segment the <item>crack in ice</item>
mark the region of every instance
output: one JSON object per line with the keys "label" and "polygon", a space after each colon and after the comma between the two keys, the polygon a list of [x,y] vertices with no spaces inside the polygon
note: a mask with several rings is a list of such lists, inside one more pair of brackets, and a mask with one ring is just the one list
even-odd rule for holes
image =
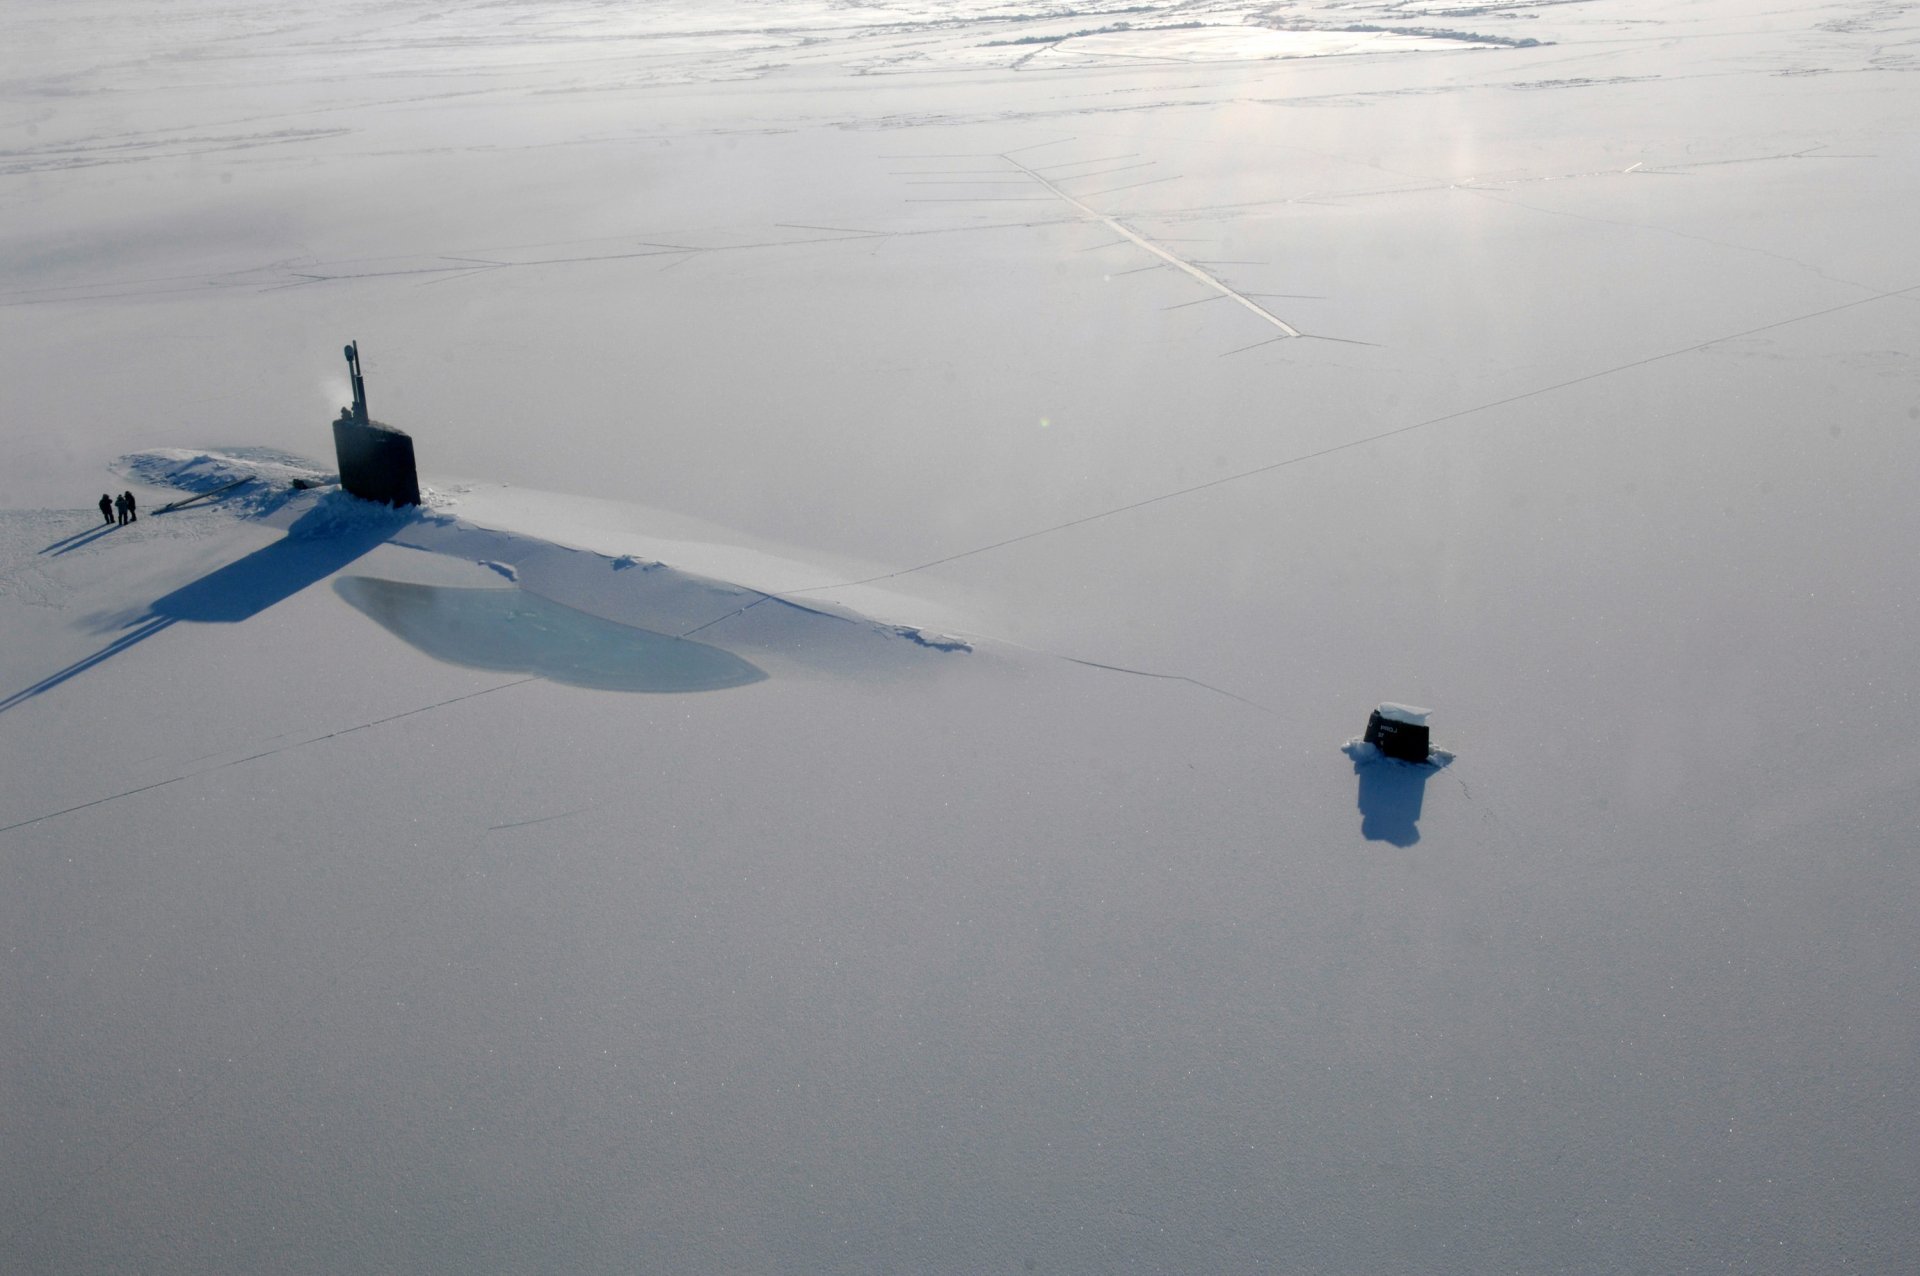
{"label": "crack in ice", "polygon": [[1287,337],[1297,338],[1305,334],[1221,279],[1197,265],[1173,253],[1133,230],[1117,219],[1090,206],[1066,191],[1042,173],[1008,154],[1002,154],[1002,158],[1087,218],[1107,226],[1111,231],[1224,296],[1234,300],[1264,321],[1281,330]]}

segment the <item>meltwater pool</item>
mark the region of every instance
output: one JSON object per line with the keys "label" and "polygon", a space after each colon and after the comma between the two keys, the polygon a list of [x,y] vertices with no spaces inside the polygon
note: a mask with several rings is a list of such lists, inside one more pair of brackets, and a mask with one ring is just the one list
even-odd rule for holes
{"label": "meltwater pool", "polygon": [[372,577],[338,577],[333,588],[350,604],[416,648],[438,659],[467,667],[537,675],[560,683],[606,691],[670,693],[718,690],[755,683],[768,675],[751,663],[717,647],[600,618],[516,588],[472,588],[416,584]]}

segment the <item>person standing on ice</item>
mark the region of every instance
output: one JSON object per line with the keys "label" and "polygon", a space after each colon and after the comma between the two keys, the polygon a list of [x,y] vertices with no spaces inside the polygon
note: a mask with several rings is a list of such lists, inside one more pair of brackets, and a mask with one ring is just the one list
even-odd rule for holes
{"label": "person standing on ice", "polygon": [[98,503],[105,522],[109,525],[115,524],[113,500],[109,495],[102,494]]}
{"label": "person standing on ice", "polygon": [[113,506],[118,516],[118,525],[124,526],[128,520],[128,513],[124,494],[113,498]]}
{"label": "person standing on ice", "polygon": [[128,522],[137,521],[137,507],[134,495],[129,489],[123,494]]}

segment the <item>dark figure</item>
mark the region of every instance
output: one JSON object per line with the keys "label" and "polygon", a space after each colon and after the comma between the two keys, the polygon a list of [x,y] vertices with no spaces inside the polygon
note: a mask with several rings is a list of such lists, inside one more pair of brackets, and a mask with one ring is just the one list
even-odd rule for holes
{"label": "dark figure", "polygon": [[104,522],[110,525],[115,524],[115,519],[113,498],[104,493],[100,498],[98,504],[103,516]]}
{"label": "dark figure", "polygon": [[128,520],[128,514],[125,495],[113,498],[113,505],[118,517],[118,525],[124,526]]}
{"label": "dark figure", "polygon": [[137,504],[133,493],[129,490],[123,493],[128,521],[137,521]]}

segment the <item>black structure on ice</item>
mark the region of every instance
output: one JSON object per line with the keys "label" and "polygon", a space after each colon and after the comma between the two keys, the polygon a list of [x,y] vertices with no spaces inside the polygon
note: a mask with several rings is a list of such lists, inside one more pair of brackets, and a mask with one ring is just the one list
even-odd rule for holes
{"label": "black structure on ice", "polygon": [[1392,703],[1383,703],[1371,713],[1364,739],[1365,743],[1375,746],[1383,756],[1403,761],[1425,763],[1430,754],[1430,732],[1425,720],[1429,711]]}
{"label": "black structure on ice", "polygon": [[420,498],[413,444],[409,434],[370,419],[356,342],[344,347],[351,377],[354,399],[352,406],[343,408],[333,427],[341,486],[351,495],[396,506],[420,504]]}

